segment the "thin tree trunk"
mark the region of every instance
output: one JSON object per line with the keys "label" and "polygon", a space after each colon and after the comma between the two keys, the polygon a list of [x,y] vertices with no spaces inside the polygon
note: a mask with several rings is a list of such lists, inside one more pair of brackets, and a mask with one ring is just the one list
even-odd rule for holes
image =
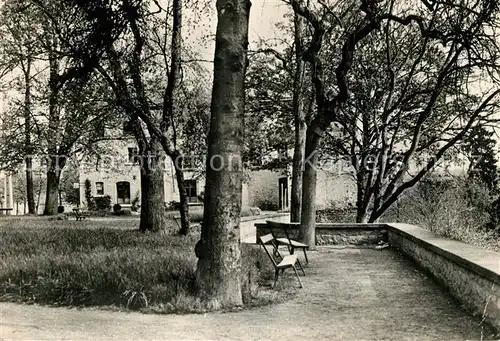
{"label": "thin tree trunk", "polygon": [[294,15],[294,28],[296,55],[296,66],[294,78],[293,93],[293,105],[294,117],[295,139],[292,174],[291,197],[290,222],[301,222],[302,196],[302,172],[304,165],[305,143],[305,137],[307,128],[304,114],[302,97],[303,69],[304,63],[302,59],[302,17],[296,13]]}
{"label": "thin tree trunk", "polygon": [[366,223],[368,219],[368,214],[367,210],[369,204],[365,202],[365,197],[364,192],[367,190],[364,185],[364,181],[365,173],[363,172],[358,172],[357,177],[357,191],[356,214],[356,223]]}
{"label": "thin tree trunk", "polygon": [[[171,61],[170,70],[168,77],[167,87],[164,94],[164,106],[162,130],[166,130],[178,109],[179,111],[177,94],[182,75],[181,76],[182,36],[182,0],[174,0],[172,4],[172,29],[171,52]],[[177,142],[177,137],[174,132],[172,139],[173,148],[167,148],[168,152],[175,164],[175,172],[176,180],[179,192],[180,207],[179,207],[181,222],[181,228],[179,232],[183,235],[188,235],[190,227],[188,200],[184,182],[184,175],[181,166],[177,164],[181,155],[176,148]]]}
{"label": "thin tree trunk", "polygon": [[305,153],[306,157],[303,175],[302,208],[302,217],[299,232],[299,237],[303,243],[309,245],[310,249],[315,249],[316,208],[316,186],[317,178],[318,156],[317,150],[321,137],[316,132],[316,126],[314,122],[307,128]]}
{"label": "thin tree trunk", "polygon": [[24,70],[25,82],[24,114],[25,124],[25,148],[26,156],[25,154],[26,178],[26,185],[28,208],[28,213],[34,215],[35,211],[34,188],[33,183],[32,156],[33,149],[31,143],[31,60],[29,57],[26,62],[26,69]]}
{"label": "thin tree trunk", "polygon": [[39,183],[37,196],[36,207],[35,214],[38,214],[40,202],[42,189],[42,176],[40,171],[39,173],[39,177],[38,181]]}
{"label": "thin tree trunk", "polygon": [[28,155],[25,160],[26,168],[26,183],[27,197],[28,213],[31,214],[35,214],[35,203],[34,194],[33,173],[32,158]]}
{"label": "thin tree trunk", "polygon": [[178,186],[179,194],[180,205],[179,209],[181,221],[181,228],[179,233],[183,235],[188,235],[190,231],[189,209],[187,192],[186,191],[184,179],[184,174],[182,169],[176,165],[175,170],[176,181]]}
{"label": "thin tree trunk", "polygon": [[244,84],[247,61],[249,12],[251,4],[249,0],[217,0],[218,21],[216,35],[216,44],[214,62],[214,77],[211,110],[211,122],[208,140],[208,150],[205,195],[204,216],[201,239],[196,248],[199,259],[197,269],[197,282],[202,292],[206,294],[208,299],[222,307],[242,304],[242,296],[240,274],[241,270],[240,235],[239,227],[242,199],[243,166],[241,156],[244,144],[244,111],[245,97]]}
{"label": "thin tree trunk", "polygon": [[47,174],[46,195],[44,211],[43,214],[46,215],[56,215],[57,213],[60,180],[61,172],[65,165],[66,164],[66,160],[64,156],[62,157],[55,156],[50,158]]}
{"label": "thin tree trunk", "polygon": [[164,201],[165,197],[164,190],[164,171],[159,162],[163,156],[161,145],[154,137],[150,142],[150,149],[147,156],[143,153],[143,161],[141,165],[141,200],[140,231],[144,232],[148,231],[157,232],[165,231],[165,212]]}

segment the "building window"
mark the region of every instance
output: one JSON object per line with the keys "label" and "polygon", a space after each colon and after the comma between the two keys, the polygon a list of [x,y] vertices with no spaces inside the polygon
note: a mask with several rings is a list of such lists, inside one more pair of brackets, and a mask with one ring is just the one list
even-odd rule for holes
{"label": "building window", "polygon": [[117,203],[120,204],[130,204],[130,183],[128,182],[117,182],[116,187],[117,185]]}
{"label": "building window", "polygon": [[128,148],[128,162],[131,163],[138,163],[139,161],[138,149],[135,147],[132,147]]}
{"label": "building window", "polygon": [[185,187],[188,200],[188,202],[198,202],[197,193],[197,186],[196,180],[185,180]]}
{"label": "building window", "polygon": [[104,195],[104,186],[103,182],[96,182],[96,195]]}

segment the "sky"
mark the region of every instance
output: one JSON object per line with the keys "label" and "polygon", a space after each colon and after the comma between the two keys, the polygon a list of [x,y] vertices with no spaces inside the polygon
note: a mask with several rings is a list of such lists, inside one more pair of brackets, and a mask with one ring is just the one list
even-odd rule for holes
{"label": "sky", "polygon": [[[183,28],[183,34],[187,44],[194,50],[198,52],[201,58],[207,60],[212,60],[214,52],[215,44],[213,37],[216,28],[217,18],[215,7],[215,1],[211,1],[211,6],[209,10],[193,10],[188,8],[185,12],[185,16]],[[250,12],[249,25],[249,37],[250,49],[255,49],[259,41],[277,38],[283,38],[276,28],[276,24],[284,20],[283,15],[290,12],[290,6],[281,1],[273,0],[254,0],[252,4]],[[207,39],[208,35],[212,35],[212,39]],[[212,68],[208,64],[207,68]]]}

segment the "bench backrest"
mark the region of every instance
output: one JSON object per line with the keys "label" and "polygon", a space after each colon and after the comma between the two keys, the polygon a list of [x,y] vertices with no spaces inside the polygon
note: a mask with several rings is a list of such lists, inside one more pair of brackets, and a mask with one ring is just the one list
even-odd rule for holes
{"label": "bench backrest", "polygon": [[[276,247],[275,240],[272,234],[266,234],[268,235],[260,236],[259,238],[259,242],[260,244],[264,249],[275,267],[277,266],[277,264],[273,256],[273,255],[276,251],[277,245]],[[272,248],[272,253],[270,252],[268,248],[270,245]]]}
{"label": "bench backrest", "polygon": [[289,226],[292,224],[288,223],[283,223],[267,220],[266,222],[268,227],[272,234],[273,229],[283,231],[285,235],[286,238],[290,241],[296,237],[294,236],[291,237],[289,233]]}

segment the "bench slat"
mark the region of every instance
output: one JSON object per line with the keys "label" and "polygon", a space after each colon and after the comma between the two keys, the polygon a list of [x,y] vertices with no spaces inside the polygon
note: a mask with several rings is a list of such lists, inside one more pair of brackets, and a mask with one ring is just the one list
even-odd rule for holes
{"label": "bench slat", "polygon": [[259,237],[262,243],[265,244],[266,244],[273,240],[274,238],[272,234],[269,234]]}
{"label": "bench slat", "polygon": [[287,238],[277,238],[276,240],[280,243],[286,245],[291,245],[298,248],[308,248],[308,245],[294,240],[290,240]]}
{"label": "bench slat", "polygon": [[293,254],[294,255],[290,255],[284,256],[283,260],[277,265],[277,268],[284,268],[291,267],[295,265],[297,261],[297,255]]}

